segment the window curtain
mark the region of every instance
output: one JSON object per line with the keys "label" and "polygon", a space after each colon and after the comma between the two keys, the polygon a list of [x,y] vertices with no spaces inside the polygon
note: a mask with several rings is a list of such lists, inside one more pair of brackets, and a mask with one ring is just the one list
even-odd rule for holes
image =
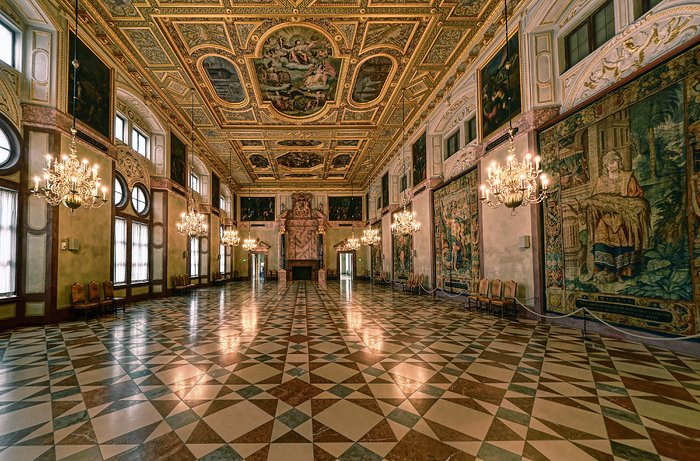
{"label": "window curtain", "polygon": [[190,238],[190,277],[199,277],[200,253],[199,255],[200,242],[198,238]]}
{"label": "window curtain", "polygon": [[148,225],[135,222],[132,225],[132,259],[131,282],[144,282],[149,280],[149,246]]}
{"label": "window curtain", "polygon": [[17,205],[18,195],[16,191],[0,188],[0,293],[0,297],[11,296],[15,294],[16,288],[16,270],[17,258],[16,254],[17,234]]}
{"label": "window curtain", "polygon": [[127,224],[125,219],[119,218],[115,218],[115,229],[114,252],[114,284],[122,284],[126,283],[127,246]]}

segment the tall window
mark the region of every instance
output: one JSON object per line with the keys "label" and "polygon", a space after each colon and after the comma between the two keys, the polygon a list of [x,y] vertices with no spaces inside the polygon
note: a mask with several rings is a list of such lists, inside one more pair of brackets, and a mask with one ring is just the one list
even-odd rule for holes
{"label": "tall window", "polygon": [[127,223],[125,219],[121,218],[115,218],[114,257],[114,284],[122,284],[126,283],[127,248]]}
{"label": "tall window", "polygon": [[477,138],[477,132],[476,115],[467,121],[466,126],[466,145]]}
{"label": "tall window", "polygon": [[0,188],[0,242],[3,242],[0,246],[0,297],[6,297],[16,295],[17,233],[17,209],[18,193],[12,190]]}
{"label": "tall window", "polygon": [[219,205],[220,209],[225,210],[223,211],[228,211],[226,201],[224,196],[222,195],[220,195],[219,200]]}
{"label": "tall window", "polygon": [[447,159],[456,153],[459,149],[459,130],[458,130],[447,139],[446,148],[445,159]]}
{"label": "tall window", "polygon": [[201,193],[200,188],[200,183],[199,178],[196,174],[192,173],[190,176],[190,186],[192,190],[198,193]]}
{"label": "tall window", "polygon": [[131,145],[132,149],[147,158],[149,157],[148,148],[148,137],[139,130],[133,127],[132,132]]}
{"label": "tall window", "polygon": [[190,277],[199,277],[199,271],[200,249],[200,242],[199,238],[190,238]]}
{"label": "tall window", "polygon": [[145,282],[149,280],[149,246],[148,225],[142,223],[132,222],[132,249],[131,278],[131,282]]}
{"label": "tall window", "polygon": [[[226,248],[224,244],[220,240],[219,251],[219,272],[224,275],[226,271]],[[224,233],[224,226],[220,226],[220,238],[222,238]]]}
{"label": "tall window", "polygon": [[127,127],[126,119],[121,116],[117,114],[115,117],[115,138],[120,141],[126,142],[126,125]]}
{"label": "tall window", "polygon": [[590,16],[579,26],[566,36],[565,40],[566,68],[569,69],[575,65],[614,36],[615,32],[615,28],[614,5],[613,0],[609,0]]}
{"label": "tall window", "polygon": [[0,21],[0,43],[4,44],[0,48],[0,60],[13,67],[15,67],[15,58],[16,36],[15,32],[4,23],[5,22]]}

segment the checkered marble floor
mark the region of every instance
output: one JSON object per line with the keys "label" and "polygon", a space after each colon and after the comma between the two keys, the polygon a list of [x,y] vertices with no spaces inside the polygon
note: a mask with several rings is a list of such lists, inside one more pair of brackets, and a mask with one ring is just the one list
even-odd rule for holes
{"label": "checkered marble floor", "polygon": [[406,294],[388,287],[334,282],[325,291],[310,282],[297,282],[285,287],[237,282],[222,288],[203,289],[192,295],[130,305],[125,314],[0,333],[0,460],[60,459],[81,460],[326,460],[590,460],[700,460],[700,360],[619,340],[596,337],[585,346],[575,330],[527,321],[512,322],[468,312],[452,301]]}

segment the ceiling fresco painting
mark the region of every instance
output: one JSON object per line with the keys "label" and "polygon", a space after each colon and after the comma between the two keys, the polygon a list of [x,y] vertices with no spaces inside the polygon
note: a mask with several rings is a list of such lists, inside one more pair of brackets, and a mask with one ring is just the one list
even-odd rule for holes
{"label": "ceiling fresco painting", "polygon": [[257,82],[263,102],[270,102],[275,110],[289,117],[308,117],[324,109],[327,102],[333,102],[336,98],[338,78],[341,70],[341,59],[334,57],[334,51],[331,42],[318,30],[308,27],[292,25],[282,27],[266,38],[262,51],[262,57],[254,59]]}
{"label": "ceiling fresco painting", "polygon": [[227,103],[239,104],[245,101],[246,97],[236,66],[226,58],[215,56],[207,56],[202,62],[202,66],[206,73],[210,82],[219,98]]}
{"label": "ceiling fresco painting", "polygon": [[[182,129],[189,127],[190,87],[195,89],[195,121],[200,153],[221,173],[228,171],[228,155],[233,152],[233,179],[237,187],[250,185],[269,190],[280,187],[323,189],[325,179],[333,179],[336,190],[359,187],[388,162],[401,138],[401,90],[406,89],[408,135],[447,94],[479,50],[488,44],[502,25],[492,19],[503,3],[495,0],[447,0],[439,3],[426,0],[374,0],[367,2],[340,0],[291,1],[265,0],[242,1],[220,0],[95,0],[81,4],[85,27],[117,57],[118,72],[127,72],[159,110],[161,115]],[[512,9],[520,0],[510,0]]]}

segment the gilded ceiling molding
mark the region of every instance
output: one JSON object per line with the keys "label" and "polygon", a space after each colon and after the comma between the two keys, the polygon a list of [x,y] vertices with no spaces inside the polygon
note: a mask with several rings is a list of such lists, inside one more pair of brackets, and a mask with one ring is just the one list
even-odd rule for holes
{"label": "gilded ceiling molding", "polygon": [[629,26],[585,60],[579,66],[575,66],[562,75],[563,85],[562,111],[568,110],[583,102],[693,38],[700,33],[700,5],[671,8],[646,16]]}

